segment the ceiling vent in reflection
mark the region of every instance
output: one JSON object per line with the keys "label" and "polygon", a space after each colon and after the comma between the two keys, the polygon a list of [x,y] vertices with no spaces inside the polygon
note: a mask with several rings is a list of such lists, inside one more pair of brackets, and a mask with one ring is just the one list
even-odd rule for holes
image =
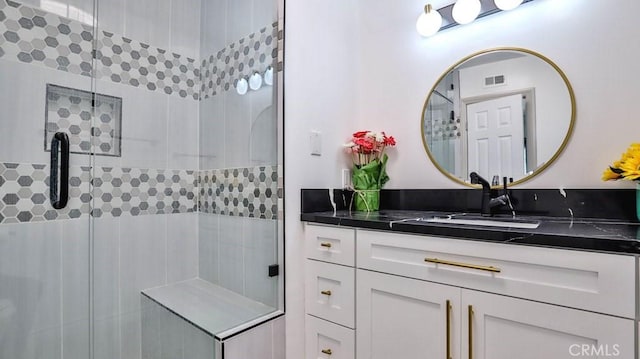
{"label": "ceiling vent in reflection", "polygon": [[485,87],[489,87],[505,85],[506,83],[505,76],[503,75],[495,75],[497,76],[492,76],[484,78],[484,85]]}

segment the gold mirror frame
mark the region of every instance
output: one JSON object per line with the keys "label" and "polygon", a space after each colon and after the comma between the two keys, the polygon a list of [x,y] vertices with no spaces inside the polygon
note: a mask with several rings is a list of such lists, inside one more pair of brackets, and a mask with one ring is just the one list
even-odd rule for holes
{"label": "gold mirror frame", "polygon": [[[436,160],[430,150],[425,137],[424,115],[432,96],[438,85],[447,75],[457,67],[467,61],[477,56],[493,52],[502,51],[516,51],[535,56],[550,65],[560,76],[567,87],[571,104],[571,116],[569,126],[566,134],[560,146],[551,158],[542,165],[534,170],[531,174],[523,177],[511,183],[510,186],[521,184],[540,174],[552,164],[560,155],[566,147],[574,130],[576,115],[576,103],[574,91],[566,75],[553,61],[537,52],[528,49],[515,47],[498,47],[490,49],[484,50],[474,53],[463,58],[447,69],[437,80],[431,89],[422,109],[420,122],[421,128],[421,137],[424,148],[429,158],[436,168],[443,174],[455,182],[470,187],[477,188],[481,185],[474,185],[459,178],[454,176],[442,167]],[[501,186],[493,186],[496,188],[501,188]]]}

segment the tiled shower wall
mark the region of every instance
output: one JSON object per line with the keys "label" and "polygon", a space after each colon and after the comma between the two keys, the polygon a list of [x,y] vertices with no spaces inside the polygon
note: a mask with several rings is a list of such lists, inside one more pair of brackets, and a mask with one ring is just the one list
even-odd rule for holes
{"label": "tiled shower wall", "polygon": [[[67,13],[56,15],[39,7],[54,3],[37,0],[18,2],[0,0],[0,109],[13,120],[0,123],[2,132],[12,134],[0,142],[0,184],[7,199],[0,198],[0,293],[12,293],[9,302],[22,304],[14,318],[0,320],[0,357],[18,357],[23,345],[31,348],[34,357],[46,352],[49,358],[87,358],[88,308],[88,220],[68,221],[59,219],[86,218],[93,207],[95,270],[95,329],[97,358],[139,358],[140,348],[140,289],[199,276],[275,307],[278,288],[266,278],[266,266],[276,262],[277,224],[277,185],[275,151],[275,111],[271,86],[239,99],[233,90],[235,75],[265,70],[275,43],[266,44],[273,31],[272,2],[253,7],[240,0],[223,4],[207,1],[193,0],[98,0],[100,30],[95,34],[83,21],[91,23],[93,0],[57,1]],[[47,83],[122,98],[121,157],[96,156],[92,171],[88,156],[72,154],[71,197],[68,209],[53,213],[48,202],[48,152],[43,151],[45,94]],[[254,68],[242,48],[243,61],[230,63],[212,81],[221,93],[200,102],[200,59],[232,48],[231,44],[252,45]],[[225,19],[246,18],[248,9],[254,8],[253,22],[228,21],[224,32],[219,30],[220,5],[226,9]],[[37,291],[26,281],[17,286],[12,279],[31,278],[46,285]],[[92,37],[97,37],[96,66],[90,69]],[[211,197],[202,197],[198,214],[198,186],[212,190]],[[93,178],[94,198],[89,198],[89,178]],[[27,268],[15,261],[27,257]],[[98,80],[93,88],[90,76],[93,72]],[[218,189],[223,201],[212,196]],[[17,329],[9,333],[1,329],[10,327]]]}
{"label": "tiled shower wall", "polygon": [[[0,358],[43,357],[55,359],[88,357],[89,230],[94,233],[95,345],[96,358],[115,358],[132,359],[140,357],[140,290],[198,276],[198,224],[197,203],[199,62],[200,0],[138,0],[134,1],[100,0],[99,31],[95,34],[82,21],[87,16],[70,19],[66,15],[93,14],[93,0],[53,1],[27,0],[23,3],[0,0],[0,104],[3,112],[0,130],[5,135],[0,143],[0,184],[4,199],[0,197],[0,213],[4,213],[0,226],[0,306],[14,314],[0,317]],[[85,154],[71,154],[70,206],[62,211],[52,211],[48,199],[49,154],[43,148],[47,83],[122,98],[121,157],[95,156],[93,164]],[[44,11],[41,7],[55,3],[68,12],[64,17]],[[99,44],[94,69],[90,68],[93,35]],[[90,228],[88,218],[91,208],[95,217]],[[92,87],[91,71],[98,79]],[[91,178],[94,198],[89,197]]]}

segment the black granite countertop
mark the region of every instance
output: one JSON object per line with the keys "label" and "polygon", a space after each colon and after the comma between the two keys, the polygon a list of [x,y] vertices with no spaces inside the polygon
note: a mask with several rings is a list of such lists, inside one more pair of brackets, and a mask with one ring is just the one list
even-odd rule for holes
{"label": "black granite countertop", "polygon": [[539,227],[534,229],[526,228],[496,227],[462,224],[436,223],[414,220],[418,218],[440,217],[454,214],[461,218],[468,214],[450,212],[432,211],[383,210],[376,212],[353,212],[346,210],[305,213],[301,214],[301,221],[324,224],[405,233],[453,237],[463,239],[561,248],[605,252],[632,254],[640,254],[640,223],[616,220],[531,216],[518,217],[526,220],[539,221]]}

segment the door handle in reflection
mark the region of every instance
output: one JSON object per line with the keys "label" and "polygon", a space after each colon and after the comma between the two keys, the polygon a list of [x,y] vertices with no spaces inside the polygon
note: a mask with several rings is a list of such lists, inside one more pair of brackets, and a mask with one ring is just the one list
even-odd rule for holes
{"label": "door handle in reflection", "polygon": [[451,309],[452,309],[450,300],[446,300],[446,309],[445,307],[446,313],[446,359],[452,359],[451,354]]}
{"label": "door handle in reflection", "polygon": [[469,304],[468,309],[468,359],[473,359],[473,327],[472,329],[474,311],[473,310],[473,306]]}
{"label": "door handle in reflection", "polygon": [[332,350],[330,349],[324,349],[320,351],[324,354],[331,355],[332,355]]}
{"label": "door handle in reflection", "polygon": [[62,132],[56,132],[53,137],[51,142],[50,165],[50,174],[49,178],[50,184],[50,201],[54,209],[62,209],[67,205],[68,199],[69,175],[69,139],[67,134]]}
{"label": "door handle in reflection", "polygon": [[329,296],[333,295],[331,294],[333,293],[329,290],[324,290],[320,292],[322,293],[321,294]]}

